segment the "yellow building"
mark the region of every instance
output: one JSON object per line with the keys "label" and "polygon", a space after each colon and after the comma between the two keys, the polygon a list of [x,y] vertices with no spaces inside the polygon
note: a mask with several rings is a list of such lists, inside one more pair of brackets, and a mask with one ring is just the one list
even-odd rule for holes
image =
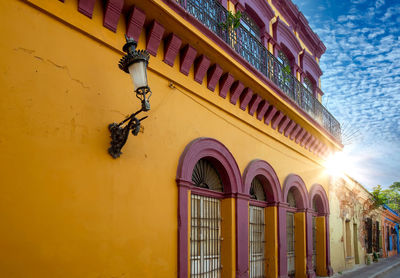
{"label": "yellow building", "polygon": [[[0,277],[197,277],[205,272],[214,277],[310,277],[331,275],[328,201],[330,179],[322,164],[329,154],[341,149],[340,125],[321,103],[319,60],[326,48],[293,3],[287,0],[180,0],[106,0],[11,0],[0,2],[0,44],[1,128],[0,132],[1,174]],[[151,94],[151,111],[141,113],[145,118],[137,136],[130,136],[119,159],[112,158],[107,151],[110,145],[109,123],[119,122],[140,108],[128,76],[117,67],[126,34],[138,42],[137,49],[145,49],[151,54],[147,74]],[[232,26],[229,19],[239,20],[238,26]]]}

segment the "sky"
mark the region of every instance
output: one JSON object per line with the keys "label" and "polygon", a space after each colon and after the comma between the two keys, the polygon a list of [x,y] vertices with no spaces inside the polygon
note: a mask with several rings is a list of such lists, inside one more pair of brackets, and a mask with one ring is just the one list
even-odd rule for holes
{"label": "sky", "polygon": [[320,62],[320,66],[323,73],[321,80],[321,86],[324,93],[323,103],[334,116],[342,124],[342,135],[344,143],[343,157],[345,157],[347,173],[369,189],[379,184],[386,188],[396,181],[400,181],[400,0],[291,0],[306,17],[311,27],[324,43],[327,49]]}

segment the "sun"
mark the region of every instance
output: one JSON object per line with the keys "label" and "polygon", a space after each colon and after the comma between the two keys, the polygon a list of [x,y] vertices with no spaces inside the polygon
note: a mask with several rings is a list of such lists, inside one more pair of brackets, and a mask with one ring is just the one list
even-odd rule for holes
{"label": "sun", "polygon": [[337,152],[328,157],[324,164],[325,169],[328,174],[335,177],[344,177],[346,173],[348,173],[353,168],[351,159],[344,153],[342,152]]}

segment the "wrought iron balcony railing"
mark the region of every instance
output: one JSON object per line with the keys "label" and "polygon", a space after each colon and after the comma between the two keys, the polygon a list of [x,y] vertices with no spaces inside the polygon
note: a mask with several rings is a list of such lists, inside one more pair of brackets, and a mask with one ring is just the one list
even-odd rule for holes
{"label": "wrought iron balcony railing", "polygon": [[225,28],[221,23],[226,21],[228,12],[217,0],[178,0],[180,5],[188,12],[212,31],[227,44],[239,54],[255,68],[262,73],[275,84],[290,98],[300,107],[320,124],[340,142],[341,140],[341,128],[339,123],[319,101],[314,97],[312,93],[291,74],[284,70],[284,66],[278,61],[276,57],[272,54],[261,44],[259,40],[250,33],[242,24],[236,29]]}

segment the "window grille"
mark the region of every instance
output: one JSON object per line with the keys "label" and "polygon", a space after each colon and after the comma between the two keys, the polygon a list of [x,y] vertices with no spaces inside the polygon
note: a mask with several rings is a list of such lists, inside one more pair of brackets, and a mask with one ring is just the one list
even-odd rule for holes
{"label": "window grille", "polygon": [[313,85],[310,79],[306,77],[305,77],[303,82],[305,87],[306,87],[306,88],[311,94],[314,90]]}
{"label": "window grille", "polygon": [[294,275],[295,273],[295,236],[294,232],[295,232],[294,218],[294,214],[290,212],[287,212],[286,218],[287,242],[287,259],[288,275]]}
{"label": "window grille", "polygon": [[256,177],[252,180],[250,191],[251,200],[252,199],[263,201],[266,201],[266,198],[263,186],[260,180]]}
{"label": "window grille", "polygon": [[289,59],[285,53],[281,51],[279,51],[278,54],[278,58],[279,62],[281,62],[282,63],[284,67],[289,66],[290,68],[290,63]]}
{"label": "window grille", "polygon": [[259,40],[260,40],[260,29],[258,25],[255,22],[247,13],[243,12],[242,13],[241,20],[242,26],[256,38]]}
{"label": "window grille", "polygon": [[191,245],[190,250],[190,269],[191,277],[217,278],[221,277],[221,214],[220,210],[221,204],[219,199],[191,194],[191,234],[190,241]]}
{"label": "window grille", "polygon": [[296,202],[295,197],[292,190],[290,190],[287,197],[287,201],[289,205],[289,207],[297,208],[296,207]]}
{"label": "window grille", "polygon": [[223,191],[223,186],[219,175],[215,168],[205,159],[200,159],[195,166],[192,175],[192,180],[197,187],[205,188],[216,191],[221,192]]}
{"label": "window grille", "polygon": [[316,227],[316,218],[314,215],[312,218],[312,224],[313,248],[312,257],[313,269],[316,270],[316,264],[317,250],[316,245],[317,247],[316,232],[317,232]]}
{"label": "window grille", "polygon": [[250,278],[262,278],[266,277],[265,274],[265,231],[264,212],[264,208],[259,207],[255,206],[249,206],[249,219],[250,223],[249,228],[250,232],[249,235],[250,257],[249,255],[250,263]]}

